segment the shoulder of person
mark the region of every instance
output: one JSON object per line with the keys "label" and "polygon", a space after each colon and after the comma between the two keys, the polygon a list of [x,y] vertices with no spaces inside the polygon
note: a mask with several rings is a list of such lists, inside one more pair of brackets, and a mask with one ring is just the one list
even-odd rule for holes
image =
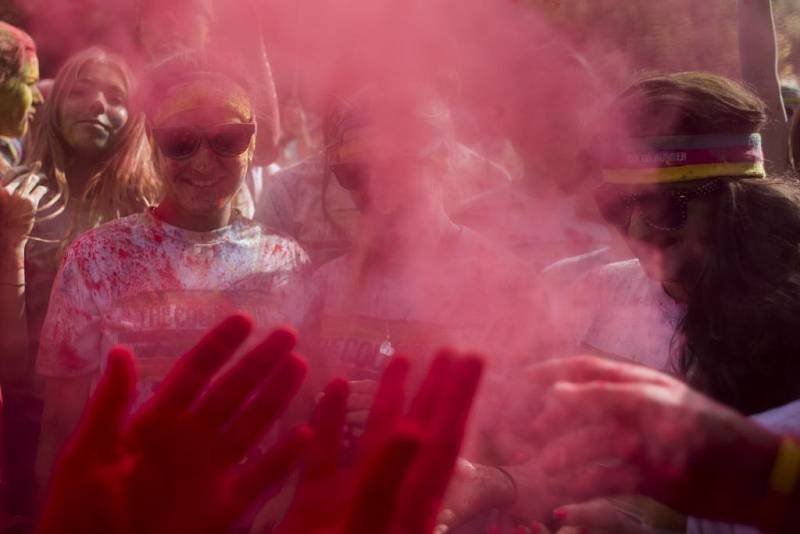
{"label": "shoulder of person", "polygon": [[144,214],[138,213],[108,222],[87,231],[77,237],[67,248],[65,258],[102,253],[128,236],[132,235],[143,226]]}
{"label": "shoulder of person", "polygon": [[280,187],[287,188],[296,188],[316,179],[320,180],[325,168],[325,164],[321,155],[317,154],[303,160],[281,169],[275,173],[268,177],[265,187],[266,191]]}
{"label": "shoulder of person", "polygon": [[650,283],[639,263],[638,259],[627,260],[604,264],[589,270],[578,277],[570,287],[569,291],[572,298],[582,301],[602,302],[609,305],[624,299],[638,288]]}
{"label": "shoulder of person", "polygon": [[310,264],[310,260],[308,254],[298,241],[286,232],[264,224],[259,222],[247,220],[245,224],[259,229],[261,236],[261,245],[266,254],[284,254],[294,258],[299,264]]}

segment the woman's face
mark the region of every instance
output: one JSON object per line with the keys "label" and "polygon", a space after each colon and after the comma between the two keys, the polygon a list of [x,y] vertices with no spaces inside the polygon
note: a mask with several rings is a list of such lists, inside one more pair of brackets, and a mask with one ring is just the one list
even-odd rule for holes
{"label": "woman's face", "polygon": [[341,145],[333,159],[332,171],[337,180],[349,193],[361,211],[375,217],[394,218],[399,212],[412,209],[415,204],[422,202],[429,193],[425,187],[427,170],[423,162],[414,156],[397,149],[397,145],[387,140],[383,140],[368,127],[344,132]]}
{"label": "woman's face", "polygon": [[72,87],[62,100],[59,110],[59,121],[63,138],[72,149],[81,154],[92,155],[102,154],[115,142],[128,120],[128,90],[123,76],[115,66],[102,62],[89,62],[81,69],[77,79]]}
{"label": "woman's face", "polygon": [[158,60],[182,50],[193,50],[203,48],[207,43],[209,34],[210,22],[209,17],[199,4],[195,6],[189,3],[178,6],[165,6],[161,4],[157,7],[152,7],[142,12],[139,24],[139,34],[141,43],[151,60]]}
{"label": "woman's face", "polygon": [[27,132],[29,125],[33,118],[36,108],[42,101],[42,97],[37,87],[39,76],[38,60],[34,51],[27,51],[23,57],[20,72],[8,77],[4,83],[0,84],[0,135],[8,137],[21,137]]}
{"label": "woman's face", "polygon": [[[677,228],[667,230],[658,227],[659,212],[668,207],[664,204],[659,207],[659,201],[655,200],[647,205],[635,207],[631,213],[629,226],[621,232],[633,253],[639,260],[648,277],[663,283],[678,283],[690,288],[702,272],[711,254],[713,243],[712,235],[714,207],[708,195],[682,202],[674,202],[673,209],[685,204],[685,222]],[[683,184],[665,184],[648,187],[643,192],[654,192],[656,200],[663,194],[665,199],[679,194],[684,190],[691,190],[694,186]],[[652,221],[656,221],[655,227]]]}
{"label": "woman's face", "polygon": [[156,148],[156,161],[165,184],[167,200],[188,214],[201,215],[216,212],[230,202],[242,184],[255,148],[255,136],[249,122],[245,123],[240,116],[226,108],[212,107],[188,110],[174,115],[153,131]]}

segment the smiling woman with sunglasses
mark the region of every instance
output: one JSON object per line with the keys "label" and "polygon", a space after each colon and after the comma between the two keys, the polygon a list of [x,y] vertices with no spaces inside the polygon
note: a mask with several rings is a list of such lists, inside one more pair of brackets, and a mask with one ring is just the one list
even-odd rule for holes
{"label": "smiling woman with sunglasses", "polygon": [[625,91],[612,108],[615,122],[624,122],[625,136],[612,137],[614,146],[603,151],[602,168],[603,183],[594,194],[600,213],[625,241],[637,259],[609,265],[588,274],[575,291],[588,312],[580,330],[583,347],[684,375],[696,388],[744,412],[751,414],[779,406],[800,397],[800,296],[800,191],[794,178],[766,177],[760,133],[765,121],[764,104],[739,84],[716,75],[689,72],[645,79]]}
{"label": "smiling woman with sunglasses", "polygon": [[125,344],[134,348],[140,373],[139,404],[149,397],[174,362],[170,355],[181,353],[222,316],[238,310],[251,313],[260,329],[282,324],[298,324],[305,315],[300,288],[306,276],[307,255],[292,239],[273,234],[242,216],[233,206],[233,198],[241,186],[254,154],[257,119],[246,78],[221,68],[218,61],[193,53],[167,59],[146,73],[141,101],[145,111],[156,169],[163,182],[164,194],[158,205],[141,213],[109,223],[82,236],[68,250],[55,284],[36,367],[58,394],[47,397],[37,470],[44,481],[56,452],[75,423],[101,367],[101,356],[114,344]]}

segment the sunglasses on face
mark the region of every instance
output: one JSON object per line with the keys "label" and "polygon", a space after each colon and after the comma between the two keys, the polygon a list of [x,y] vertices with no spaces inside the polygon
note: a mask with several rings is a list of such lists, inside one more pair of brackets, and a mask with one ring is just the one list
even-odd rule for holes
{"label": "sunglasses on face", "polygon": [[374,172],[380,176],[387,176],[397,179],[404,179],[420,172],[425,162],[407,158],[395,158],[382,161],[336,163],[329,166],[332,173],[342,188],[350,191],[365,190]]}
{"label": "sunglasses on face", "polygon": [[365,189],[369,179],[369,172],[365,164],[353,163],[341,163],[339,164],[332,164],[330,167],[331,171],[339,184],[343,188],[350,191],[356,191]]}
{"label": "sunglasses on face", "polygon": [[629,226],[634,210],[638,208],[643,221],[652,228],[662,231],[676,231],[681,229],[686,225],[689,203],[693,200],[701,198],[717,192],[721,189],[722,180],[714,180],[696,188],[684,190],[658,190],[636,193],[627,193],[621,192],[620,187],[609,184],[602,185],[595,192],[595,200],[601,214],[607,222],[625,232]]}
{"label": "sunglasses on face", "polygon": [[250,122],[248,123],[230,123],[208,128],[176,127],[154,128],[152,131],[155,142],[163,154],[170,159],[183,160],[192,157],[198,150],[204,140],[209,148],[216,154],[222,157],[236,157],[246,152],[256,131],[256,123]]}

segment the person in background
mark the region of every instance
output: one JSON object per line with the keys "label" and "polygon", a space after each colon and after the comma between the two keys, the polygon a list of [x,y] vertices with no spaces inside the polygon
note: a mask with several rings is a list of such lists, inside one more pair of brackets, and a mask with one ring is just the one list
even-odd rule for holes
{"label": "person in background", "polygon": [[790,131],[788,119],[792,116],[784,99],[778,68],[779,67],[778,42],[772,3],[768,0],[738,0],[738,30],[740,62],[743,82],[765,103],[766,122],[763,127],[762,134],[766,169],[771,174],[782,174],[791,169],[791,162],[788,148]]}
{"label": "person in background", "polygon": [[[351,251],[357,236],[361,215],[349,192],[334,179],[330,160],[337,142],[338,115],[347,97],[339,95],[328,98],[322,113],[322,144],[313,155],[295,164],[283,168],[267,180],[261,200],[256,207],[257,217],[263,224],[283,231],[295,237],[308,251],[315,266],[320,266]],[[449,215],[460,204],[464,188],[469,189],[475,182],[496,184],[511,182],[506,170],[468,147],[454,137],[452,118],[449,113],[442,120],[441,128],[450,130],[449,162],[441,180],[443,202]]]}
{"label": "person in background", "polygon": [[781,83],[781,92],[787,117],[791,123],[791,121],[796,111],[800,105],[800,87],[795,80],[783,80]]}
{"label": "person in background", "polygon": [[0,20],[0,172],[5,172],[12,166],[19,164],[22,158],[22,139],[27,132],[35,114],[37,108],[42,102],[42,96],[37,86],[39,79],[39,69],[35,43],[29,35],[22,30]]}
{"label": "person in background", "polygon": [[0,210],[4,238],[13,242],[14,250],[3,254],[2,277],[16,282],[2,286],[0,330],[4,331],[2,360],[7,448],[13,511],[26,515],[30,514],[34,459],[41,414],[41,388],[34,375],[34,361],[54,279],[65,248],[84,231],[118,217],[137,212],[158,198],[159,189],[150,160],[150,151],[145,136],[143,118],[128,111],[132,79],[122,58],[93,47],[70,58],[58,72],[50,98],[40,110],[35,131],[23,166],[12,170],[12,182],[2,190],[4,209]]}
{"label": "person in background", "polygon": [[[498,250],[476,232],[452,222],[446,211],[444,193],[450,170],[450,154],[455,142],[449,129],[449,107],[431,91],[411,85],[388,88],[378,85],[367,86],[344,102],[332,120],[329,132],[328,165],[338,186],[348,191],[361,216],[352,250],[320,267],[313,275],[314,293],[320,296],[318,324],[310,374],[320,384],[337,375],[348,379],[351,391],[347,417],[350,444],[360,435],[382,369],[398,354],[412,354],[424,360],[441,344],[480,348],[502,339],[509,345],[505,355],[487,366],[487,385],[479,400],[481,424],[490,420],[489,413],[496,409],[492,393],[533,349],[534,341],[518,334],[525,328],[513,319],[534,316],[533,289],[522,265],[504,250]],[[475,495],[475,485],[508,492],[508,477],[490,465],[499,460],[491,424],[474,425],[464,454],[473,461],[461,460],[456,485],[448,500],[470,510],[458,519],[461,524],[494,507],[493,499],[461,505]]]}
{"label": "person in background", "polygon": [[37,371],[46,380],[44,413],[37,466],[39,481],[46,484],[56,454],[75,425],[102,365],[102,355],[114,344],[123,343],[135,348],[141,377],[138,400],[143,403],[156,389],[179,353],[222,316],[239,309],[252,313],[262,327],[280,323],[300,325],[304,317],[303,282],[308,261],[302,249],[290,238],[270,233],[237,212],[232,202],[254,158],[257,124],[256,110],[248,77],[218,59],[196,52],[169,57],[146,74],[141,99],[145,111],[156,170],[165,191],[157,205],[143,212],[111,222],[83,235],[68,248],[54,285],[37,361]]}

